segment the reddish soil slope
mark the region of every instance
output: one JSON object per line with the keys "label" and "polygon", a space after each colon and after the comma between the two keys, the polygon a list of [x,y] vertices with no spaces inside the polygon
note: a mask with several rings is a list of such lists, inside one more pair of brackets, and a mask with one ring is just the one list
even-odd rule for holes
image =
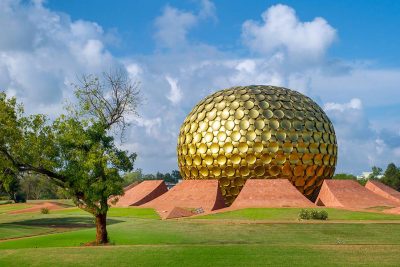
{"label": "reddish soil slope", "polygon": [[231,209],[258,207],[314,207],[315,205],[304,196],[286,179],[248,179],[240,193],[231,206]]}
{"label": "reddish soil slope", "polygon": [[377,207],[396,207],[397,203],[393,201],[387,199],[370,191],[355,181],[351,180],[325,180],[323,184],[317,199],[315,203],[320,206],[334,207],[350,209],[363,209]]}
{"label": "reddish soil slope", "polygon": [[370,179],[364,187],[371,191],[385,198],[396,202],[400,205],[400,192],[399,192],[388,186],[378,181],[371,181]]}
{"label": "reddish soil slope", "polygon": [[148,181],[144,181],[137,185],[131,186],[126,187],[124,195],[119,197],[119,199],[115,206],[120,207],[134,206],[138,206],[146,203],[154,199],[167,192],[168,190],[163,180],[150,180]]}
{"label": "reddish soil slope", "polygon": [[50,210],[53,210],[62,209],[69,206],[65,206],[59,203],[53,202],[45,202],[43,203],[35,204],[34,206],[29,208],[7,212],[10,214],[16,214],[34,212],[38,212],[42,210],[40,209],[46,208]]}
{"label": "reddish soil slope", "polygon": [[[194,210],[207,212],[225,207],[223,198],[219,188],[218,180],[184,180],[166,193],[155,199],[141,206],[155,208],[162,218],[164,219],[168,218],[170,214],[176,207],[188,210]],[[183,215],[187,216],[188,212]]]}

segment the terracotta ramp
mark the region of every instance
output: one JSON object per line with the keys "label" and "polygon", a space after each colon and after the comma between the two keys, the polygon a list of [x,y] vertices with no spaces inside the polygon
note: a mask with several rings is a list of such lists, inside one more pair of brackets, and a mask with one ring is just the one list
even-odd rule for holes
{"label": "terracotta ramp", "polygon": [[366,188],[374,193],[379,195],[385,198],[396,202],[400,205],[400,192],[378,181],[370,180],[369,180],[365,186],[365,188]]}
{"label": "terracotta ramp", "polygon": [[315,203],[319,206],[335,207],[339,208],[352,209],[364,209],[378,207],[395,207],[399,205],[395,202],[374,193],[362,186],[356,181],[352,180],[325,180],[322,186],[319,194],[317,199]]}
{"label": "terracotta ramp", "polygon": [[314,207],[316,206],[303,195],[286,179],[248,179],[238,196],[229,209],[236,209],[258,207],[266,207],[264,208],[273,207]]}
{"label": "terracotta ramp", "polygon": [[126,187],[125,190],[124,195],[119,197],[119,199],[115,206],[119,207],[138,206],[146,203],[154,199],[167,192],[168,190],[163,180],[148,180],[140,183],[136,185]]}
{"label": "terracotta ramp", "polygon": [[[175,217],[187,217],[189,212],[182,212],[183,210],[190,211],[194,215],[200,213],[207,212],[225,207],[224,201],[219,187],[218,180],[184,180],[166,193],[155,199],[143,205],[145,207],[151,207],[155,209],[163,219]],[[176,213],[172,217],[171,213]],[[178,213],[183,215],[181,216],[177,215]]]}
{"label": "terracotta ramp", "polygon": [[41,203],[35,204],[33,206],[25,209],[18,210],[7,212],[10,214],[16,214],[34,212],[38,212],[45,208],[49,210],[56,210],[65,208],[70,206],[55,202],[45,202]]}

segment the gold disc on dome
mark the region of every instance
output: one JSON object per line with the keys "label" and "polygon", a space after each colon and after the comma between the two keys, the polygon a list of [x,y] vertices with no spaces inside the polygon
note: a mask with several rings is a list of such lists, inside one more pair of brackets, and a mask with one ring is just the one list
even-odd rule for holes
{"label": "gold disc on dome", "polygon": [[255,163],[257,159],[255,155],[253,154],[247,154],[246,158],[246,162],[249,164],[253,164]]}
{"label": "gold disc on dome", "polygon": [[235,119],[241,120],[244,116],[245,114],[243,110],[242,109],[238,109],[236,110],[234,115]]}
{"label": "gold disc on dome", "polygon": [[219,145],[217,143],[213,143],[212,145],[211,143],[210,149],[211,153],[215,154],[218,153],[219,149],[220,149]]}
{"label": "gold disc on dome", "polygon": [[270,154],[263,154],[261,157],[262,162],[267,165],[268,164],[271,162],[272,158]]}
{"label": "gold disc on dome", "polygon": [[246,153],[248,149],[248,146],[246,142],[240,142],[238,146],[238,150],[242,153]]}
{"label": "gold disc on dome", "polygon": [[211,142],[213,139],[213,134],[209,132],[206,133],[204,138],[207,143]]}
{"label": "gold disc on dome", "polygon": [[244,176],[248,176],[250,173],[249,167],[247,166],[241,166],[239,170],[241,175]]}
{"label": "gold disc on dome", "polygon": [[213,157],[210,155],[206,155],[204,159],[205,164],[208,165],[212,165],[214,160],[213,161]]}
{"label": "gold disc on dome", "polygon": [[227,160],[225,156],[224,155],[220,155],[217,157],[217,161],[219,165],[223,165],[225,164]]}
{"label": "gold disc on dome", "polygon": [[268,148],[269,152],[273,153],[277,152],[279,148],[279,144],[276,142],[270,142],[268,146]]}
{"label": "gold disc on dome", "polygon": [[250,124],[250,123],[249,121],[244,119],[245,120],[240,121],[239,125],[242,130],[245,130],[249,128]]}
{"label": "gold disc on dome", "polygon": [[259,116],[259,112],[255,109],[251,109],[249,112],[249,114],[250,118],[254,119],[258,117]]}
{"label": "gold disc on dome", "polygon": [[269,123],[270,128],[275,130],[279,128],[279,124],[278,120],[270,120]]}
{"label": "gold disc on dome", "polygon": [[263,165],[259,165],[261,166],[256,166],[254,170],[255,174],[258,176],[263,176],[265,173],[265,169]]}
{"label": "gold disc on dome", "polygon": [[280,174],[281,170],[282,169],[278,166],[274,165],[270,167],[269,172],[271,176],[276,176]]}
{"label": "gold disc on dome", "polygon": [[247,109],[252,109],[254,107],[254,103],[253,102],[249,100],[250,101],[246,101],[244,104],[244,107]]}
{"label": "gold disc on dome", "polygon": [[241,136],[239,132],[238,131],[234,131],[231,133],[231,137],[232,141],[239,141]]}
{"label": "gold disc on dome", "polygon": [[263,141],[267,141],[270,140],[271,136],[271,131],[264,131],[261,133],[261,137]]}
{"label": "gold disc on dome", "polygon": [[259,153],[263,151],[263,144],[260,142],[255,142],[253,146],[254,151]]}
{"label": "gold disc on dome", "polygon": [[256,137],[256,133],[253,131],[248,131],[246,135],[247,142],[248,141],[254,141]]}
{"label": "gold disc on dome", "polygon": [[262,109],[266,109],[265,110],[269,108],[270,105],[269,104],[267,101],[261,101],[259,104],[259,105]]}
{"label": "gold disc on dome", "polygon": [[234,147],[233,147],[232,143],[231,143],[228,142],[224,144],[223,148],[225,152],[226,153],[228,154],[232,152]]}
{"label": "gold disc on dome", "polygon": [[203,154],[205,154],[207,151],[207,145],[203,143],[202,142],[199,146],[198,150],[197,148],[198,153]]}
{"label": "gold disc on dome", "polygon": [[224,126],[226,130],[231,130],[233,129],[235,125],[234,121],[229,120],[227,121],[226,121]]}
{"label": "gold disc on dome", "polygon": [[220,131],[217,135],[218,141],[222,142],[225,141],[227,136],[226,133],[221,131],[221,133]]}
{"label": "gold disc on dome", "polygon": [[239,164],[241,160],[241,159],[240,155],[236,154],[233,154],[230,159],[233,164]]}
{"label": "gold disc on dome", "polygon": [[260,130],[264,129],[265,125],[265,123],[263,119],[257,119],[254,123],[255,128]]}
{"label": "gold disc on dome", "polygon": [[225,174],[230,177],[234,175],[235,173],[235,169],[231,166],[227,166],[225,169]]}

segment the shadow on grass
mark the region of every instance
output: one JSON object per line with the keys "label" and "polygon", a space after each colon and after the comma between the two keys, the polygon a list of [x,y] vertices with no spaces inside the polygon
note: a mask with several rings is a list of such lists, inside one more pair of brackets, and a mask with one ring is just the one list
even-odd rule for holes
{"label": "shadow on grass", "polygon": [[[75,217],[51,218],[44,218],[20,221],[12,223],[0,224],[0,228],[3,227],[9,227],[13,225],[33,226],[61,228],[88,228],[95,227],[94,218],[88,217],[82,217]],[[107,219],[107,225],[110,225],[123,222],[124,221],[112,219]]]}

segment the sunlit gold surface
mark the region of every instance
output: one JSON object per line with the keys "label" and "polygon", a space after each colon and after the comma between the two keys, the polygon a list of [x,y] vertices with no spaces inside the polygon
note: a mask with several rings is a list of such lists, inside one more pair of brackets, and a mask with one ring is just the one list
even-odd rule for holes
{"label": "sunlit gold surface", "polygon": [[253,178],[288,178],[296,188],[306,196],[312,198],[318,190],[325,178],[331,178],[334,172],[337,159],[337,149],[336,138],[332,123],[321,108],[309,98],[297,92],[285,88],[269,86],[249,86],[231,88],[219,91],[207,97],[195,106],[185,120],[180,130],[177,147],[179,168],[184,179],[219,179],[222,193],[227,204],[231,204],[242,188],[246,179]]}

